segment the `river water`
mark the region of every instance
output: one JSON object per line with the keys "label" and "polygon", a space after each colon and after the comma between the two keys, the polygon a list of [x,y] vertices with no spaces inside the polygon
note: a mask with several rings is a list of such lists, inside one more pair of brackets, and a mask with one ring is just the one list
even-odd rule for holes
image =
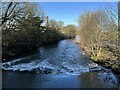
{"label": "river water", "polygon": [[110,69],[106,69],[94,63],[86,57],[80,48],[79,45],[74,43],[73,40],[63,40],[59,42],[58,43],[49,45],[41,46],[38,50],[38,52],[26,57],[17,59],[9,62],[2,63],[2,70],[3,68],[2,76],[3,80],[1,81],[3,82],[2,84],[3,88],[117,88],[118,90],[119,86],[119,82],[117,77]]}

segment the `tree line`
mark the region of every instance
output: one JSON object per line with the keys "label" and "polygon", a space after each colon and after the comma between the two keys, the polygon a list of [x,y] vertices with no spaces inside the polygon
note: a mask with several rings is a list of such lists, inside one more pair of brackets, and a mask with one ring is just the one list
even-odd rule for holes
{"label": "tree line", "polygon": [[[63,21],[59,21],[52,19],[48,21],[48,27],[47,25],[45,21],[46,21],[46,17],[44,11],[41,6],[40,7],[37,3],[23,2],[5,2],[3,3],[2,4],[2,18],[0,19],[2,23],[2,47],[3,59],[6,58],[15,57],[13,56],[19,55],[23,53],[23,51],[25,52],[29,52],[30,50],[34,50],[41,45],[48,43],[52,43],[57,42],[62,39],[73,37],[75,36],[75,32],[73,35],[71,32],[74,31],[74,33],[76,28],[75,27],[71,30],[62,29],[65,27]],[[67,27],[69,27],[68,25]],[[64,34],[63,32],[64,30]],[[70,32],[71,34],[69,34]],[[45,25],[42,25],[43,24]]]}
{"label": "tree line", "polygon": [[92,60],[99,63],[104,63],[105,65],[105,66],[113,68],[115,71],[119,71],[120,73],[120,63],[119,59],[120,51],[119,37],[120,37],[119,33],[118,16],[118,8],[120,9],[117,5],[112,4],[108,6],[108,7],[97,10],[91,11],[85,11],[78,19],[79,28],[80,44],[81,47]]}

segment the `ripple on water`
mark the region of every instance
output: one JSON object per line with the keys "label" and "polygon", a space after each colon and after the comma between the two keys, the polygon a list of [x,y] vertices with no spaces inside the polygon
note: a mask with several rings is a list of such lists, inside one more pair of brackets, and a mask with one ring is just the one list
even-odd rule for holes
{"label": "ripple on water", "polygon": [[[49,86],[53,87],[55,83],[57,87],[58,86],[60,85],[59,81],[61,81],[61,84],[62,86],[66,86],[62,84],[63,83],[65,82],[68,83],[68,87],[72,86],[75,87],[95,87],[93,86],[100,87],[112,87],[112,83],[116,88],[117,81],[114,75],[112,72],[96,64],[91,61],[86,57],[82,54],[82,51],[80,51],[79,45],[76,44],[72,41],[68,40],[64,40],[60,42],[56,45],[51,46],[49,45],[44,47],[44,46],[39,49],[40,51],[41,52],[37,54],[42,56],[39,57],[42,59],[34,58],[36,57],[32,58],[29,61],[29,57],[27,58],[23,58],[15,60],[8,62],[2,63],[2,68],[3,70],[18,71],[23,72],[21,71],[29,72],[44,73],[45,73],[44,75],[52,73],[55,75],[59,76],[59,80],[55,78],[54,79],[52,84],[48,82],[49,83],[44,85]],[[32,80],[30,79],[27,81],[31,80],[32,85],[35,85],[32,83],[33,81],[35,76],[34,74]],[[65,76],[63,75],[61,79],[61,74],[63,74],[67,75],[67,78],[62,78]],[[78,83],[73,85],[72,81],[76,82]],[[38,86],[36,87],[39,87],[39,80],[37,84]],[[40,78],[38,74],[35,74]],[[18,74],[17,76],[22,76],[20,75]],[[36,81],[39,79],[37,78],[35,81]],[[24,82],[25,81],[21,82],[24,83]],[[80,84],[80,85],[77,84],[81,83]],[[27,77],[26,74],[25,76]],[[24,77],[20,77],[22,78]],[[51,80],[50,82],[52,82]],[[107,72],[108,71],[110,72]],[[71,77],[68,77],[69,76]]]}
{"label": "ripple on water", "polygon": [[61,65],[58,65],[52,64],[49,62],[49,58],[46,59],[42,61],[38,60],[35,60],[28,63],[19,63],[21,64],[17,63],[21,61],[21,59],[18,59],[13,61],[2,63],[2,69],[4,70],[19,71],[26,71],[30,72],[45,73],[73,73],[80,72],[78,73],[83,72],[91,72],[96,71],[94,72],[98,71],[101,71],[106,70],[102,67],[101,67],[94,63],[89,64],[88,66],[80,65],[75,63],[64,61],[61,62]]}

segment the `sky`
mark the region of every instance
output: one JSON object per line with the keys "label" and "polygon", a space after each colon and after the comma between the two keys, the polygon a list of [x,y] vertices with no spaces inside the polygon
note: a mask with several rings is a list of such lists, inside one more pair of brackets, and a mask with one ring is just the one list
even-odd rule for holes
{"label": "sky", "polygon": [[91,10],[89,11],[96,10],[101,8],[105,8],[112,3],[108,2],[73,2],[75,3],[71,2],[39,2],[40,7],[42,7],[45,12],[45,15],[48,16],[49,16],[49,20],[52,19],[58,20],[59,22],[59,20],[63,21],[65,25],[69,24],[73,24],[77,25],[77,21],[76,21],[81,14],[86,10]]}

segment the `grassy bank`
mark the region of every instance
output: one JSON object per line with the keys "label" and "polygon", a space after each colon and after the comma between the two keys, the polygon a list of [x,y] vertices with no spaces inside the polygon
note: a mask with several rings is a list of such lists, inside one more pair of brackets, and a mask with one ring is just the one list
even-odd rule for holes
{"label": "grassy bank", "polygon": [[107,49],[107,50],[104,48],[102,48],[101,52],[96,56],[92,56],[90,53],[90,51],[86,50],[85,47],[84,47],[80,45],[80,46],[85,53],[85,55],[86,55],[94,62],[101,65],[101,66],[112,69],[113,71],[119,74],[120,74],[120,63],[118,57],[118,53],[116,56],[115,52],[113,52]]}

